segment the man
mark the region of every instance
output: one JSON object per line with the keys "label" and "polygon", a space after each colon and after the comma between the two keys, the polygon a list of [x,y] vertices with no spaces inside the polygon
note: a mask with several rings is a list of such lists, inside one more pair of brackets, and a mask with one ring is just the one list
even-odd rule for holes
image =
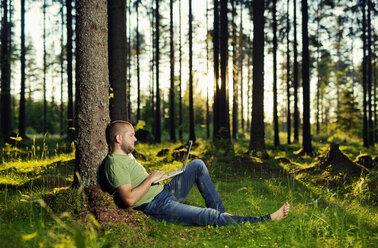
{"label": "man", "polygon": [[[131,153],[134,149],[134,144],[137,140],[135,136],[134,128],[129,122],[123,121],[114,121],[107,126],[106,133],[106,137],[110,152],[106,158],[105,167],[105,175],[112,190],[117,192],[122,201],[127,205],[135,209],[142,211],[146,214],[158,220],[189,225],[202,225],[221,226],[245,222],[249,222],[253,223],[268,220],[281,220],[287,217],[289,210],[289,204],[286,202],[282,207],[272,214],[259,217],[247,217],[232,215],[227,213],[219,196],[211,180],[207,169],[202,160],[194,160],[187,165],[185,172],[175,177],[168,183],[164,185],[153,183],[164,175],[164,171],[154,171],[148,174],[143,166],[135,160]],[[188,205],[182,203],[185,199],[195,182],[206,204],[206,208],[202,208]]]}

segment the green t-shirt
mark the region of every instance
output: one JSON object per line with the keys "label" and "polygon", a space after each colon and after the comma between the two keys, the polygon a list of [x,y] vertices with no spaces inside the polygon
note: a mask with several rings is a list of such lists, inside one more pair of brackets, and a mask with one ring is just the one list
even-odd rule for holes
{"label": "green t-shirt", "polygon": [[[138,162],[135,159],[132,154],[127,155],[115,154],[108,154],[105,164],[105,175],[113,191],[114,191],[119,187],[126,184],[131,184],[132,188],[139,186],[148,176],[148,174],[144,167]],[[137,202],[132,206],[134,208],[149,202],[153,200],[153,198],[163,190],[163,186],[160,184],[152,184],[147,193]]]}

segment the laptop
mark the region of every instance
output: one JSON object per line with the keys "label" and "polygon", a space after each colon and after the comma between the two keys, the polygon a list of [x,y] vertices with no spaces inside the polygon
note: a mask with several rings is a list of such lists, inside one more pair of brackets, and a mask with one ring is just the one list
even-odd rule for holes
{"label": "laptop", "polygon": [[170,172],[164,175],[163,177],[153,183],[155,184],[170,178],[180,174],[184,172],[187,164],[191,148],[192,144],[192,140],[189,140],[188,145],[186,157],[185,163],[183,163],[183,167],[176,170]]}

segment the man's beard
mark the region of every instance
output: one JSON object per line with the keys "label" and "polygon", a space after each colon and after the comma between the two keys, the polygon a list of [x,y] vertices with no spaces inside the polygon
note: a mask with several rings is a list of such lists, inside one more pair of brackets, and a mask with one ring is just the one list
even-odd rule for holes
{"label": "man's beard", "polygon": [[133,146],[127,144],[123,144],[121,147],[123,151],[127,154],[129,154],[134,151],[134,150]]}

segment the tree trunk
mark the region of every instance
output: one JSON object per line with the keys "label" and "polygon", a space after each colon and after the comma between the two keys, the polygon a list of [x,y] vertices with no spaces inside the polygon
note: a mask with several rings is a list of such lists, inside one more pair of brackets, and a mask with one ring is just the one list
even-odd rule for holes
{"label": "tree trunk", "polygon": [[77,138],[75,170],[79,172],[81,179],[79,183],[76,177],[75,186],[82,185],[84,189],[88,189],[96,183],[96,174],[99,166],[107,153],[107,146],[105,136],[105,131],[106,127],[109,122],[109,100],[108,96],[109,88],[108,59],[108,30],[107,1],[103,0],[81,0],[76,2],[76,32],[77,62],[77,83],[79,87],[80,94],[77,100],[77,107],[76,116],[78,137]]}
{"label": "tree trunk", "polygon": [[253,23],[254,29],[253,33],[254,38],[253,43],[253,80],[252,113],[251,133],[250,137],[249,152],[257,153],[260,152],[265,156],[265,142],[264,135],[265,137],[264,122],[264,0],[257,0],[253,2]]}
{"label": "tree trunk", "polygon": [[179,139],[182,140],[183,138],[183,129],[182,125],[183,125],[182,106],[182,44],[181,21],[181,0],[179,0]]}
{"label": "tree trunk", "polygon": [[175,96],[174,69],[175,65],[174,52],[174,43],[173,22],[173,0],[170,0],[170,74],[170,86],[169,97],[170,104],[169,102],[170,122],[170,138],[172,142],[176,142],[175,128]]}
{"label": "tree trunk", "polygon": [[273,0],[273,116],[274,136],[274,144],[275,146],[279,146],[280,142],[279,141],[279,128],[278,123],[277,102],[277,29],[276,8],[276,0]]}
{"label": "tree trunk", "polygon": [[213,115],[213,138],[214,140],[220,138],[218,137],[219,129],[219,112],[218,114],[219,109],[218,105],[219,79],[219,5],[218,0],[214,0],[214,17],[213,38],[213,50],[214,72],[214,94]]}
{"label": "tree trunk", "polygon": [[159,37],[160,33],[159,28],[160,23],[159,8],[159,0],[156,0],[156,10],[155,8],[156,13],[155,15],[156,21],[155,26],[156,24],[155,37],[155,48],[156,56],[155,54],[156,64],[156,100],[155,121],[155,142],[161,143],[161,119],[160,99],[159,78],[159,57],[160,53],[159,44]]}
{"label": "tree trunk", "polygon": [[243,61],[244,57],[243,46],[244,41],[243,28],[243,14],[242,16],[243,10],[243,0],[240,0],[240,20],[239,43],[239,56],[240,76],[240,112],[241,114],[240,115],[241,129],[244,134],[244,104],[243,97],[244,93],[243,88]]}
{"label": "tree trunk", "polygon": [[9,30],[10,26],[8,20],[8,4],[7,0],[3,0],[2,5],[3,11],[1,27],[1,106],[1,136],[6,138],[10,135],[11,131],[11,104],[10,81],[10,61],[9,38],[10,40],[9,34]]}
{"label": "tree trunk", "polygon": [[218,103],[218,107],[217,111],[219,116],[218,115],[219,129],[217,135],[220,139],[230,140],[230,119],[229,115],[228,94],[227,88],[228,70],[228,20],[227,15],[228,11],[227,4],[228,0],[221,0],[220,3],[220,49],[220,55],[221,83],[221,87],[218,93],[217,99]]}
{"label": "tree trunk", "polygon": [[192,45],[192,0],[189,0],[189,139],[195,142],[196,138],[195,133],[194,119],[193,92],[193,71],[192,67],[193,62]]}
{"label": "tree trunk", "polygon": [[62,3],[61,8],[61,44],[60,67],[61,84],[60,93],[60,98],[61,102],[60,103],[60,137],[63,137],[64,133],[64,103],[63,96],[64,88],[63,90],[64,84],[64,52],[65,48],[63,43],[64,39],[64,1],[62,0],[61,3]]}
{"label": "tree trunk", "polygon": [[108,33],[109,73],[109,79],[114,98],[110,98],[110,117],[112,121],[117,120],[127,120],[127,109],[126,86],[126,1],[108,1]]}
{"label": "tree trunk", "polygon": [[238,63],[238,59],[236,38],[237,40],[236,33],[236,28],[235,17],[236,15],[235,0],[232,0],[232,36],[233,62],[232,60],[233,66],[232,70],[233,76],[233,102],[232,123],[232,136],[235,141],[237,136],[238,130],[238,95],[239,91],[238,86],[238,70],[239,72]]}
{"label": "tree trunk", "polygon": [[43,119],[43,134],[46,135],[47,131],[47,108],[46,89],[46,79],[47,67],[47,63],[46,58],[47,60],[46,41],[46,8],[47,8],[46,4],[46,0],[44,0],[43,7],[43,114],[44,118]]}
{"label": "tree trunk", "polygon": [[141,101],[140,88],[140,43],[139,24],[139,1],[136,1],[136,12],[137,16],[136,25],[136,50],[137,68],[137,120],[138,122],[141,118],[141,116],[140,111],[141,113],[140,105]]}
{"label": "tree trunk", "polygon": [[302,0],[302,38],[303,46],[302,57],[303,55],[302,62],[302,68],[303,90],[303,144],[303,149],[304,153],[308,155],[312,155],[313,151],[312,150],[311,137],[310,114],[310,89],[309,52],[308,29],[308,9],[307,0]]}
{"label": "tree trunk", "polygon": [[130,26],[131,20],[130,22],[131,14],[131,8],[132,8],[131,4],[131,0],[129,0],[128,3],[128,21],[129,25],[128,26],[127,45],[127,76],[126,74],[127,82],[126,96],[127,102],[127,119],[130,120],[131,120],[131,24]]}
{"label": "tree trunk", "polygon": [[72,54],[73,48],[73,43],[72,36],[73,38],[72,17],[72,0],[66,0],[67,30],[67,74],[68,94],[67,117],[67,139],[72,142],[75,138],[75,132],[73,119],[74,119],[73,92],[73,72],[72,74],[73,68],[72,64],[73,60],[73,52]]}
{"label": "tree trunk", "polygon": [[367,106],[367,62],[366,49],[367,51],[366,45],[367,47],[366,40],[366,0],[362,0],[362,10],[363,14],[362,25],[362,32],[363,54],[362,75],[363,81],[362,79],[363,89],[363,146],[365,147],[369,147],[368,131],[368,127]]}
{"label": "tree trunk", "polygon": [[297,38],[297,22],[296,17],[297,19],[296,2],[298,0],[293,0],[294,2],[294,12],[293,10],[294,16],[294,35],[293,54],[294,58],[293,73],[293,78],[294,98],[294,142],[298,142],[299,140],[299,120],[298,101],[298,86],[299,88],[298,79],[298,58],[297,45],[298,47]]}
{"label": "tree trunk", "polygon": [[26,137],[25,128],[25,0],[21,0],[21,59],[21,89],[20,96],[19,117],[19,123],[18,127],[19,131],[19,135],[22,137]]}
{"label": "tree trunk", "polygon": [[[250,130],[250,122],[251,110],[250,103],[251,81],[252,75],[251,71],[252,57],[250,52],[252,49],[250,40],[249,38],[248,47],[248,51],[249,49],[248,56],[248,73],[247,92],[247,132],[251,131]],[[249,34],[252,33],[250,29],[248,32]]]}
{"label": "tree trunk", "polygon": [[372,40],[372,33],[371,28],[372,24],[371,20],[372,4],[373,4],[371,0],[368,0],[367,31],[368,34],[367,41],[368,58],[367,65],[367,80],[368,102],[368,110],[369,116],[368,120],[369,132],[368,134],[369,138],[369,145],[370,147],[374,147],[375,140],[374,139],[375,134],[373,124],[373,109],[372,104],[373,106],[372,93]]}
{"label": "tree trunk", "polygon": [[291,145],[291,116],[290,91],[290,81],[291,77],[290,72],[290,45],[289,36],[290,30],[289,11],[289,0],[287,0],[287,17],[286,15],[287,21],[286,39],[287,45],[287,64],[286,62],[287,70],[286,86],[287,94],[287,143]]}
{"label": "tree trunk", "polygon": [[320,72],[320,44],[321,44],[319,31],[320,29],[320,19],[319,15],[320,7],[320,3],[318,3],[318,7],[316,12],[317,18],[316,17],[317,25],[317,36],[316,34],[318,44],[317,45],[317,84],[316,91],[317,89],[316,96],[316,134],[319,134],[320,130],[320,124],[319,120],[320,110],[320,79],[321,81]]}
{"label": "tree trunk", "polygon": [[[208,4],[208,0],[206,0],[206,75],[208,80],[209,65],[209,49],[208,38],[209,34],[208,25],[208,9],[209,11]],[[207,93],[206,98],[206,136],[208,140],[210,137],[210,122],[209,103],[209,91],[208,82],[207,80],[207,85],[206,89]]]}

